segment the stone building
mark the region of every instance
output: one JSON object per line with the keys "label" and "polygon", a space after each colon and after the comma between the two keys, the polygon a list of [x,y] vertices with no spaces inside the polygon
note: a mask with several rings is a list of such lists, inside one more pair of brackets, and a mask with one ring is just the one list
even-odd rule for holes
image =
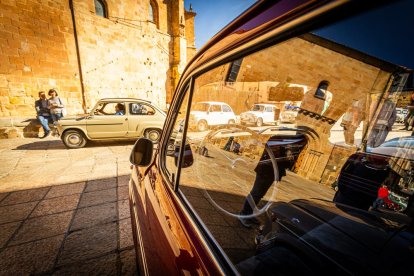
{"label": "stone building", "polygon": [[[308,127],[318,134],[318,138],[310,141],[296,167],[297,173],[305,178],[331,184],[339,173],[338,169],[357,148],[341,145],[337,145],[330,142],[331,129],[356,101],[361,108],[361,123],[366,127],[371,104],[386,90],[390,79],[396,71],[402,71],[411,72],[411,70],[390,63],[345,46],[312,34],[305,34],[251,55],[216,68],[201,76],[195,82],[195,88],[198,92],[193,95],[193,101],[223,101],[230,105],[236,114],[246,111],[255,103],[264,102],[276,104],[283,111],[286,102],[297,102],[300,108],[295,122],[297,126]],[[229,79],[229,73],[236,63],[239,68],[236,74]],[[323,97],[316,95],[321,88],[325,91]],[[236,90],[238,97],[233,97]]]}
{"label": "stone building", "polygon": [[98,99],[106,97],[131,97],[147,99],[164,108],[171,98],[175,86],[188,60],[195,54],[194,33],[194,11],[185,11],[184,0],[127,0],[123,1],[109,0],[45,0],[41,1],[23,0],[1,0],[0,5],[0,117],[3,121],[19,118],[35,118],[34,103],[38,96],[38,92],[55,88],[67,107],[69,114],[82,113],[93,106]]}

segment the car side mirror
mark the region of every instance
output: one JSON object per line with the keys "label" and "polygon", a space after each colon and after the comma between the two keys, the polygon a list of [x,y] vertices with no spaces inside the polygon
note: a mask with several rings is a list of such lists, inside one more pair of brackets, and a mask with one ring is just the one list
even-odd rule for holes
{"label": "car side mirror", "polygon": [[133,165],[140,166],[142,167],[147,166],[151,163],[153,152],[153,142],[150,140],[146,138],[139,138],[136,142],[132,150],[130,157],[130,161]]}
{"label": "car side mirror", "polygon": [[[183,161],[181,165],[182,168],[186,168],[191,166],[193,164],[194,160],[192,151],[190,145],[186,143],[184,150],[183,159]],[[180,147],[175,147],[174,156],[174,161],[176,167],[178,164],[178,160]]]}

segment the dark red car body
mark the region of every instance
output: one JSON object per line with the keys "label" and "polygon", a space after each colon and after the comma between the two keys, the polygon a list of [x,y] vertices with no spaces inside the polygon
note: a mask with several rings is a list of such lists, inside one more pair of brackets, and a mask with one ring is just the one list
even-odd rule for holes
{"label": "dark red car body", "polygon": [[[317,24],[334,20],[345,15],[349,11],[364,10],[366,3],[362,4],[357,1],[323,1],[292,0],[288,1],[259,1],[209,41],[191,61],[182,75],[170,108],[162,138],[149,163],[144,166],[133,165],[132,174],[129,189],[132,225],[140,275],[167,275],[198,274],[209,275],[238,274],[236,268],[230,263],[217,245],[209,239],[202,224],[192,212],[176,183],[171,183],[166,174],[164,165],[161,161],[168,143],[166,133],[170,133],[173,126],[172,115],[178,111],[178,104],[184,90],[193,85],[193,78],[214,65],[214,60],[231,53],[233,58],[239,55],[265,48],[291,36],[291,32],[300,32],[311,21]],[[306,232],[327,222],[335,215],[346,216],[354,210],[342,209],[332,205],[332,209],[328,209],[326,204],[295,201],[288,203],[277,203],[269,212],[277,218],[278,231],[303,236]],[[316,271],[333,271],[339,274],[353,273],[358,270],[334,268],[340,264],[345,266],[352,262],[341,261],[341,255],[335,251],[335,261],[319,267],[315,265]],[[353,242],[357,248],[364,247],[353,236],[342,229],[340,225],[331,225],[332,235],[342,235]],[[307,229],[295,228],[294,223],[283,218],[291,216],[294,211],[296,218],[309,221]],[[182,161],[180,166],[185,166],[188,156],[195,153],[183,151],[175,153],[177,159]],[[281,135],[269,141],[270,148],[279,155],[281,147],[272,143],[272,141],[281,141],[285,138]],[[272,29],[292,23],[285,32],[276,36],[272,35]],[[386,239],[393,235],[394,227],[379,238]],[[373,186],[368,196],[371,202],[377,188]],[[317,264],[321,260],[311,254],[307,256]],[[244,45],[251,45],[239,53],[235,50]],[[383,243],[390,248],[387,255],[391,254],[394,243],[388,244]],[[322,246],[319,250],[332,250],[332,248]],[[302,148],[306,143],[306,139],[299,143]],[[315,135],[307,131],[310,140]],[[175,177],[177,183],[180,178],[179,172]],[[401,233],[402,239],[409,239]],[[288,159],[286,167],[291,166]],[[340,186],[339,190],[348,189]],[[363,157],[355,155],[354,159]],[[342,180],[347,177],[342,174]],[[364,204],[363,209],[369,209]],[[294,230],[286,231],[290,227]],[[356,268],[361,263],[357,262]],[[409,258],[413,256],[411,251]],[[368,258],[364,261],[372,261]],[[369,218],[374,220],[379,218]]]}

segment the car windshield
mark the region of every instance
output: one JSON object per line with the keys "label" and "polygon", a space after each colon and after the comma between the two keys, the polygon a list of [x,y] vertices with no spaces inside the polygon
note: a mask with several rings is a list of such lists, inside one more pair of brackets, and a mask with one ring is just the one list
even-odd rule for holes
{"label": "car windshield", "polygon": [[264,110],[264,106],[262,105],[253,105],[251,109],[251,111],[263,111]]}
{"label": "car windshield", "polygon": [[207,103],[198,103],[196,104],[195,105],[193,111],[201,111],[205,112],[209,111],[209,108],[211,106]]}

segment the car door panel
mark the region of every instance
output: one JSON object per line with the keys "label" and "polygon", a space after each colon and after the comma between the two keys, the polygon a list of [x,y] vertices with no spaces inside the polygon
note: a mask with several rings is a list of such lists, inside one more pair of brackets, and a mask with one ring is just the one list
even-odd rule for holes
{"label": "car door panel", "polygon": [[90,117],[87,121],[87,129],[89,137],[93,139],[110,138],[122,138],[126,137],[128,129],[128,117],[125,115],[95,115]]}
{"label": "car door panel", "polygon": [[[139,218],[132,218],[134,223],[139,226],[141,236],[136,239],[137,244],[141,240],[141,247],[140,252],[137,252],[140,262],[141,270],[147,270],[149,275],[181,275],[187,273],[192,275],[209,274],[218,274],[219,272],[215,263],[211,262],[201,261],[200,256],[203,252],[201,241],[197,239],[191,224],[186,217],[170,189],[165,182],[161,180],[161,176],[156,173],[157,168],[154,164],[153,167],[144,171],[135,167],[132,174],[133,181],[130,182],[131,206]],[[139,174],[144,176],[140,181],[138,178]]]}

